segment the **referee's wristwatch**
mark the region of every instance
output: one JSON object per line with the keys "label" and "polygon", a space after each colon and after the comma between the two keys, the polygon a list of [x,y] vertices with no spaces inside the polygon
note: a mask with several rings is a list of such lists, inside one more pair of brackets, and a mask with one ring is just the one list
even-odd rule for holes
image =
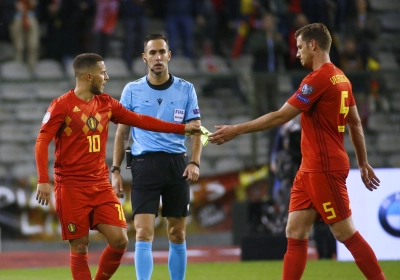
{"label": "referee's wristwatch", "polygon": [[121,169],[119,167],[115,166],[111,166],[110,171],[112,173],[115,171],[121,172]]}

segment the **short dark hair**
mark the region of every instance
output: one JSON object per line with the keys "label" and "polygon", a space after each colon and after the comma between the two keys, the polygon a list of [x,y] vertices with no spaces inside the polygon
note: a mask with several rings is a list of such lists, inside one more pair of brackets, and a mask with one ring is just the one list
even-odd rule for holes
{"label": "short dark hair", "polygon": [[93,53],[85,53],[78,55],[74,60],[73,64],[73,68],[75,77],[76,77],[81,74],[82,74],[82,72],[96,65],[99,61],[104,61],[103,57],[97,54]]}
{"label": "short dark hair", "polygon": [[168,46],[169,46],[168,44],[168,40],[164,35],[155,33],[153,34],[151,34],[147,36],[146,37],[144,41],[144,49],[145,49],[149,41],[156,40],[160,39],[165,41]]}
{"label": "short dark hair", "polygon": [[300,36],[302,36],[302,40],[308,43],[313,39],[316,41],[322,50],[329,52],[331,47],[332,39],[330,33],[328,29],[324,24],[320,23],[312,23],[314,24],[309,24],[304,26],[296,31],[294,35],[296,39]]}

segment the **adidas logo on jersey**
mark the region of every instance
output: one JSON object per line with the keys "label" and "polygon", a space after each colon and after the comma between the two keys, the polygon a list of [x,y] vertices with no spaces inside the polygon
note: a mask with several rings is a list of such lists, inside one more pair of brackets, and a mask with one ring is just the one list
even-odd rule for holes
{"label": "adidas logo on jersey", "polygon": [[73,110],[73,112],[77,112],[81,111],[76,105]]}

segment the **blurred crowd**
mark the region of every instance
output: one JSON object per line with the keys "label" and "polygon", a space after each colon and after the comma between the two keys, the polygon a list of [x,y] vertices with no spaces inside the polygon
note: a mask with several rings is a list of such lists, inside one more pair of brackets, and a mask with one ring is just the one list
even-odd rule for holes
{"label": "blurred crowd", "polygon": [[169,39],[172,54],[180,54],[193,59],[203,56],[207,57],[209,71],[214,71],[213,56],[218,55],[230,60],[238,58],[245,54],[254,56],[253,71],[270,71],[300,69],[301,66],[296,58],[295,30],[309,23],[322,22],[327,26],[334,37],[331,54],[334,63],[346,70],[358,70],[373,66],[374,54],[374,42],[379,34],[379,23],[368,13],[369,7],[367,0],[167,0],[0,0],[0,40],[11,42],[15,48],[17,60],[25,60],[32,68],[39,58],[55,58],[61,62],[83,52],[95,52],[105,57],[112,55],[110,51],[110,41],[115,37],[117,27],[122,30],[122,45],[121,56],[131,70],[132,58],[140,55],[143,49],[142,42],[145,36],[155,30],[149,30],[149,20],[156,19],[163,21],[164,29],[156,31],[165,33]]}
{"label": "blurred crowd", "polygon": [[[218,71],[217,57],[229,67],[237,60],[245,56],[250,58],[254,84],[257,116],[276,109],[281,105],[277,102],[278,77],[277,73],[289,70],[301,70],[302,66],[296,56],[297,50],[294,32],[308,23],[321,22],[327,26],[333,37],[330,57],[333,63],[342,69],[351,79],[355,93],[360,92],[364,104],[361,114],[365,124],[371,110],[388,110],[388,101],[379,95],[382,90],[379,79],[373,72],[379,69],[376,46],[380,33],[380,22],[371,11],[368,0],[167,0],[0,0],[0,41],[7,41],[14,47],[15,59],[26,63],[32,70],[39,59],[54,59],[65,65],[81,52],[95,52],[105,57],[120,57],[125,61],[127,68],[131,70],[134,58],[139,58],[143,50],[143,39],[150,33],[162,33],[167,35],[173,56],[180,55],[190,59],[195,67],[199,68],[199,58],[205,61],[206,69],[211,72]],[[365,79],[364,75],[350,74],[358,70],[371,70],[371,79]],[[304,75],[292,74],[292,87],[296,88]],[[162,23],[155,31],[153,22]]]}

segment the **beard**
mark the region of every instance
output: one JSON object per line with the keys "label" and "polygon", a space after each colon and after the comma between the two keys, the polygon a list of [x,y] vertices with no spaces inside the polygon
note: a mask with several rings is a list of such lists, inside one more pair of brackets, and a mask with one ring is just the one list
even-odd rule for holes
{"label": "beard", "polygon": [[101,87],[96,84],[92,84],[90,89],[91,93],[95,95],[99,95],[103,93],[103,90],[102,92]]}
{"label": "beard", "polygon": [[308,58],[304,58],[300,61],[302,65],[305,69],[309,69],[312,68],[312,60],[311,60]]}

